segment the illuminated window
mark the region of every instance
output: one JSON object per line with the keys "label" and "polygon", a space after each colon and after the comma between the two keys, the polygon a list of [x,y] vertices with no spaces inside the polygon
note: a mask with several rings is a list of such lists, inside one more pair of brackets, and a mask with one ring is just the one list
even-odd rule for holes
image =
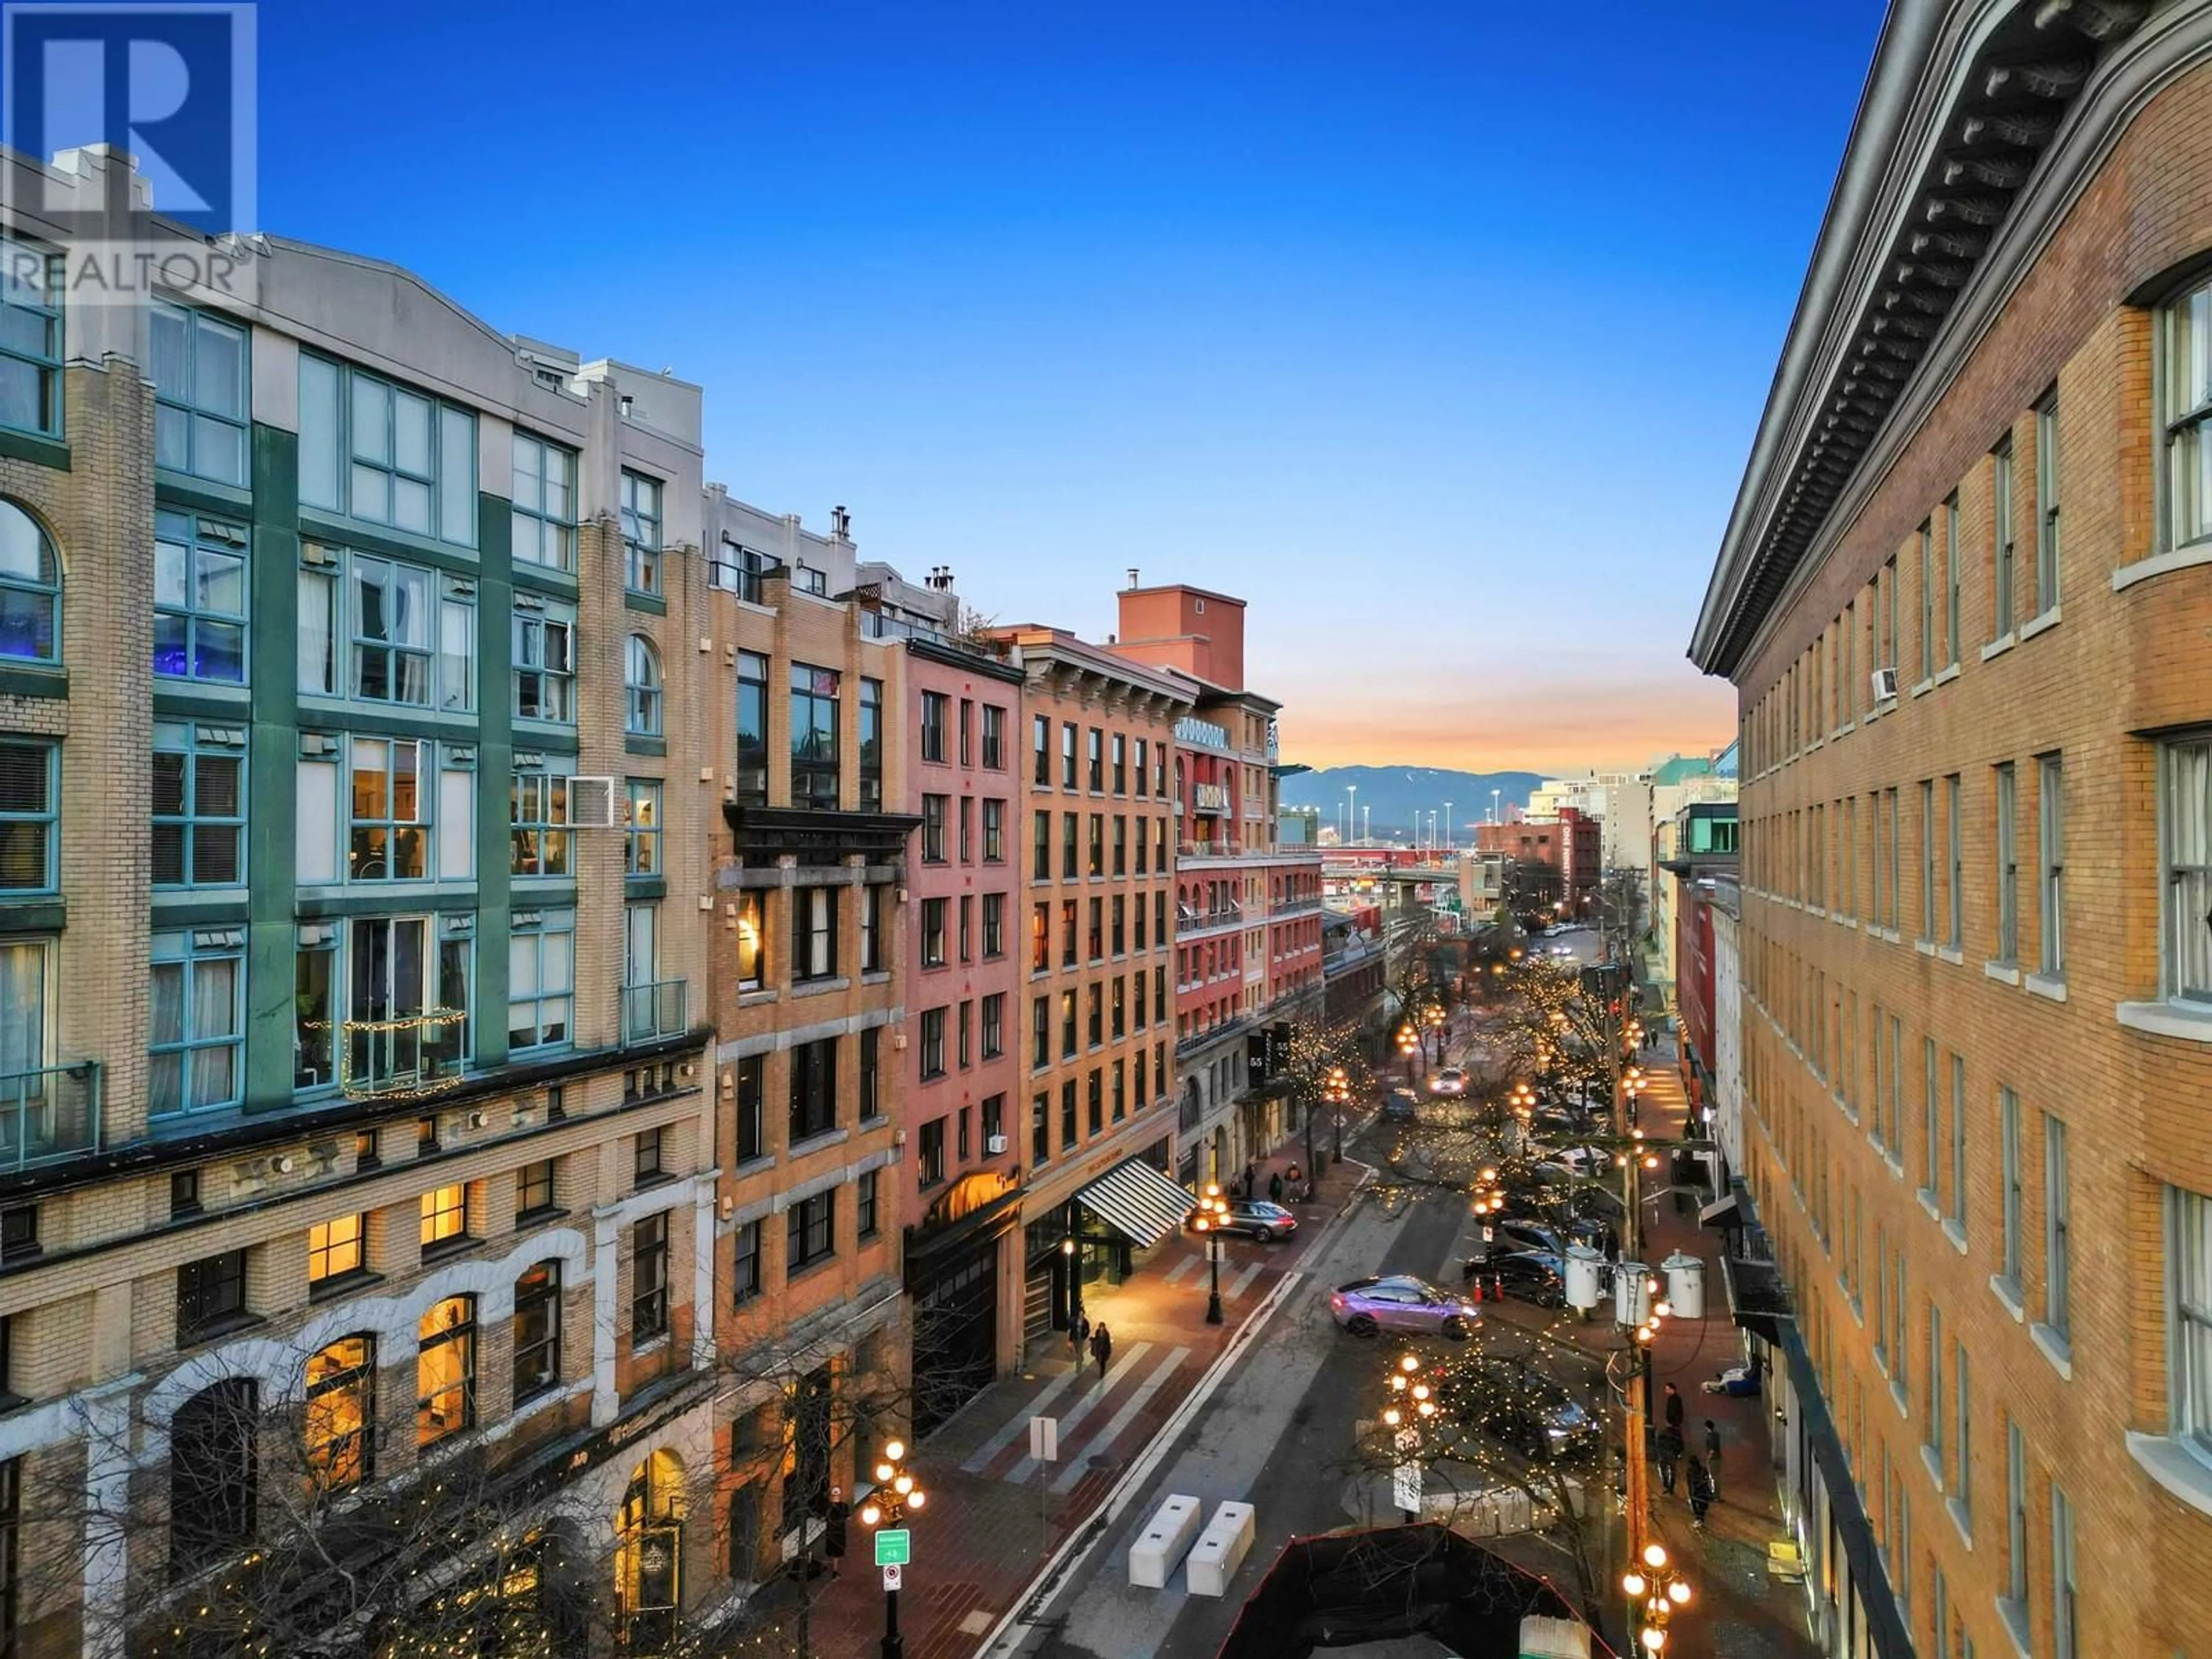
{"label": "illuminated window", "polygon": [[360,1271],[364,1267],[365,1215],[356,1213],[311,1226],[309,1236],[308,1280],[310,1286]]}

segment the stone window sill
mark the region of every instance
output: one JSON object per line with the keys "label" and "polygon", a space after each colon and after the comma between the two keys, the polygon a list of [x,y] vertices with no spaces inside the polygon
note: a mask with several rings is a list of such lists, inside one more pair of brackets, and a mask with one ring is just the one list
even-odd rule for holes
{"label": "stone window sill", "polygon": [[794,999],[814,996],[848,990],[851,988],[851,981],[842,975],[793,983],[790,993]]}
{"label": "stone window sill", "polygon": [[1931,1218],[1941,1220],[1941,1210],[1936,1194],[1931,1188],[1923,1188],[1918,1190],[1916,1195],[1921,1206]]}
{"label": "stone window sill", "polygon": [[1942,1231],[1958,1253],[1964,1255],[1967,1252],[1968,1244],[1965,1228],[1955,1218],[1946,1218],[1942,1224]]}
{"label": "stone window sill", "polygon": [[1933,957],[1937,952],[1937,947],[1932,940],[1925,939],[1917,939],[1914,942],[1914,948],[1917,953]]}
{"label": "stone window sill", "polygon": [[2025,988],[2031,994],[2056,1002],[2063,1003],[2068,1000],[2067,985],[2063,976],[2051,976],[2040,975],[2027,975],[2024,980]]}
{"label": "stone window sill", "polygon": [[1960,949],[1951,946],[1939,946],[1936,953],[1939,959],[1952,965],[1963,965],[1963,953]]}
{"label": "stone window sill", "polygon": [[1900,1416],[1910,1417],[1909,1392],[1904,1377],[1900,1376],[1891,1380],[1889,1393]]}
{"label": "stone window sill", "polygon": [[2138,583],[2180,570],[2212,563],[2212,538],[2209,537],[2115,569],[2112,577],[2113,592],[2121,592]]}
{"label": "stone window sill", "polygon": [[2171,1495],[2203,1514],[2212,1516],[2212,1465],[2175,1437],[2148,1435],[2131,1431],[2124,1436],[2129,1453],[2150,1478]]}
{"label": "stone window sill", "polygon": [[1989,979],[2015,987],[2021,983],[2021,970],[2016,965],[2004,962],[1990,961],[1984,963],[1984,974]]}
{"label": "stone window sill", "polygon": [[2067,1338],[2045,1323],[2038,1321],[2029,1326],[2030,1339],[2063,1379],[2069,1382],[2074,1379],[2070,1354],[2070,1345]]}
{"label": "stone window sill", "polygon": [[2000,1596],[1996,1601],[1996,1610],[2020,1659],[2031,1659],[2028,1612],[2024,1602],[2011,1598]]}
{"label": "stone window sill", "polygon": [[1924,1444],[1920,1448],[1920,1458],[1933,1486],[1939,1494],[1943,1492],[1945,1483],[1942,1455],[1938,1449]]}
{"label": "stone window sill", "polygon": [[756,989],[749,991],[741,991],[738,999],[738,1006],[742,1008],[772,1004],[779,1000],[780,993],[774,989]]}
{"label": "stone window sill", "polygon": [[2018,629],[2018,639],[2023,642],[2055,626],[2062,620],[2062,607],[2055,603],[2051,608],[2021,624]]}
{"label": "stone window sill", "polygon": [[2016,1323],[2024,1320],[2024,1304],[2019,1287],[2001,1275],[1993,1275],[1989,1281],[1990,1288]]}
{"label": "stone window sill", "polygon": [[1960,678],[1961,665],[1955,659],[1935,676],[1933,684],[1938,687],[1946,684]]}
{"label": "stone window sill", "polygon": [[1933,690],[1936,683],[1933,678],[1923,679],[1911,687],[1908,695],[1912,697],[1917,698],[1926,695]]}
{"label": "stone window sill", "polygon": [[2017,635],[2009,630],[1981,648],[1979,653],[1980,660],[1986,662],[2012,649],[2016,642]]}
{"label": "stone window sill", "polygon": [[2168,1001],[2122,1002],[2116,1006],[2116,1017],[2120,1025],[2148,1034],[2199,1042],[2212,1042],[2212,1006],[2200,1006]]}
{"label": "stone window sill", "polygon": [[1955,1496],[1947,1499],[1944,1507],[1962,1540],[1970,1551],[1973,1548],[1970,1517],[1966,1504]]}

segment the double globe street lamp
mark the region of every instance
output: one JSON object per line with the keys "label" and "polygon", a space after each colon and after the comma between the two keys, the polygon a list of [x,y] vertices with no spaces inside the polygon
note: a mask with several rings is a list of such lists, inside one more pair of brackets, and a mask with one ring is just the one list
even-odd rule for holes
{"label": "double globe street lamp", "polygon": [[1662,1655],[1669,1638],[1668,1628],[1674,1612],[1691,1601],[1692,1592],[1690,1585],[1673,1565],[1663,1545],[1654,1540],[1644,1547],[1639,1562],[1622,1576],[1621,1589],[1631,1600],[1643,1602],[1636,1613],[1638,1644],[1650,1655]]}
{"label": "double globe street lamp", "polygon": [[1219,1280],[1221,1237],[1229,1207],[1218,1183],[1209,1182],[1198,1200],[1193,1227],[1206,1237],[1210,1272],[1210,1293],[1205,1322],[1218,1326],[1224,1322]]}

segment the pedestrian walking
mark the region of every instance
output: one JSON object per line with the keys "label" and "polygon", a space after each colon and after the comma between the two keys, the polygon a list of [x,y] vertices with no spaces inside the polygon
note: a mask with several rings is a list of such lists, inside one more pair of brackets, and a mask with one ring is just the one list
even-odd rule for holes
{"label": "pedestrian walking", "polygon": [[1701,1531],[1705,1528],[1707,1513],[1716,1494],[1711,1475],[1702,1461],[1694,1455],[1688,1459],[1687,1470],[1688,1498],[1694,1525]]}
{"label": "pedestrian walking", "polygon": [[1658,1465],[1663,1492],[1671,1496],[1675,1488],[1677,1468],[1685,1449],[1681,1434],[1670,1426],[1662,1428],[1654,1439],[1655,1460]]}
{"label": "pedestrian walking", "polygon": [[1256,1187],[1256,1164],[1249,1159],[1243,1171],[1243,1196],[1249,1200],[1254,1196]]}
{"label": "pedestrian walking", "polygon": [[1285,1188],[1284,1179],[1280,1170],[1271,1175],[1268,1188],[1271,1201],[1279,1205],[1283,1197]]}
{"label": "pedestrian walking", "polygon": [[1069,1344],[1079,1370],[1085,1345],[1090,1338],[1091,1324],[1086,1316],[1079,1311],[1068,1328]]}
{"label": "pedestrian walking", "polygon": [[1290,1186],[1295,1189],[1300,1182],[1302,1172],[1299,1164],[1294,1159],[1287,1168],[1287,1180]]}
{"label": "pedestrian walking", "polygon": [[824,1519],[824,1551],[830,1561],[831,1577],[841,1577],[841,1564],[848,1546],[849,1505],[843,1500],[842,1486],[832,1486],[830,1492],[830,1500]]}
{"label": "pedestrian walking", "polygon": [[1090,1340],[1090,1351],[1097,1364],[1101,1376],[1104,1376],[1109,1366],[1112,1345],[1110,1332],[1104,1323],[1101,1322],[1094,1329]]}
{"label": "pedestrian walking", "polygon": [[1685,1406],[1675,1384],[1669,1382],[1665,1385],[1663,1419],[1667,1426],[1680,1435],[1684,1420]]}
{"label": "pedestrian walking", "polygon": [[1722,1441],[1714,1419],[1707,1419],[1704,1420],[1704,1448],[1715,1501],[1719,1499],[1718,1482],[1722,1464]]}

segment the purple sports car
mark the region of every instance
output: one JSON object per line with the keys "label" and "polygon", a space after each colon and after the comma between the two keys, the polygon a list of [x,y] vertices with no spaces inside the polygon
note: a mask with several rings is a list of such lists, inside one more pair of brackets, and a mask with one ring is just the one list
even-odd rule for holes
{"label": "purple sports car", "polygon": [[1342,1285],[1330,1296],[1331,1312],[1337,1324],[1355,1335],[1368,1336],[1382,1330],[1441,1334],[1455,1340],[1466,1337],[1481,1321],[1480,1309],[1474,1304],[1410,1274],[1365,1278]]}

